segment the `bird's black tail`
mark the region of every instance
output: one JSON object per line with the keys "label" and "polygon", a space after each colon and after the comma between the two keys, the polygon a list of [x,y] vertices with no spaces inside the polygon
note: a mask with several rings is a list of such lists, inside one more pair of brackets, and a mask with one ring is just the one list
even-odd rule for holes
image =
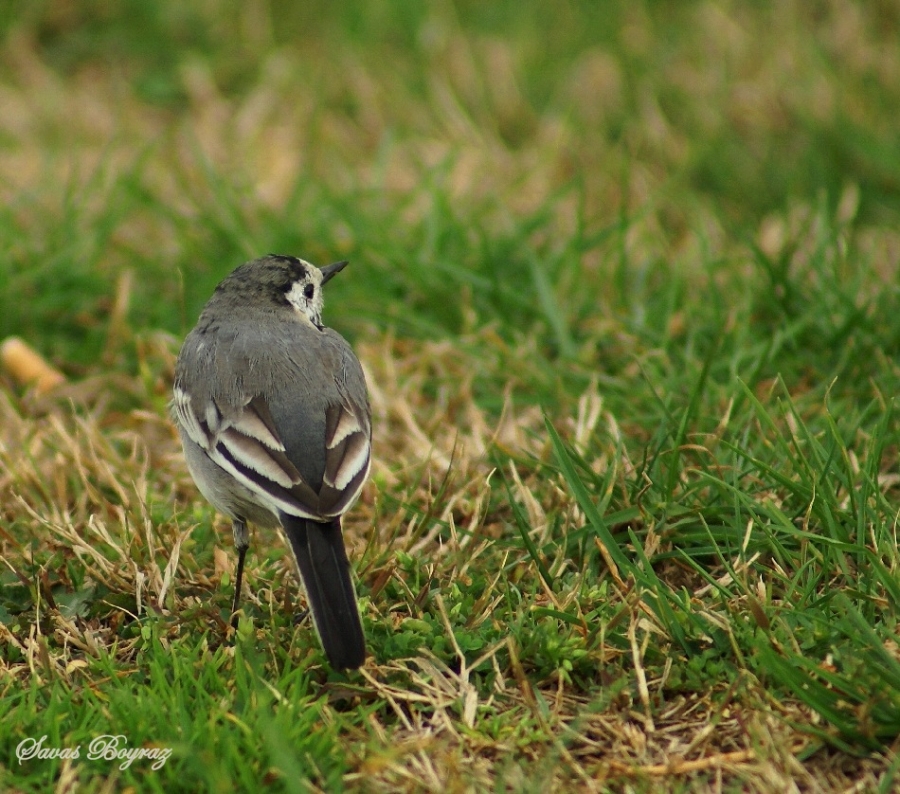
{"label": "bird's black tail", "polygon": [[365,643],[348,559],[343,541],[339,516],[325,523],[291,516],[281,513],[281,522],[296,559],[315,625],[330,664],[336,669],[354,669],[363,665],[365,657]]}

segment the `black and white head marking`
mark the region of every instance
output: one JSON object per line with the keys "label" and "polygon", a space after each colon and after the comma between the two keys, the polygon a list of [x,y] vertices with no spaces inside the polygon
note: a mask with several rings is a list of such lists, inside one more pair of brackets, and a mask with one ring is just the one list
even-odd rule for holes
{"label": "black and white head marking", "polygon": [[285,293],[285,299],[298,313],[304,316],[316,327],[322,327],[321,315],[323,307],[323,295],[322,291],[323,277],[322,271],[318,268],[301,260],[297,260],[300,266],[295,265],[292,269],[296,276]]}

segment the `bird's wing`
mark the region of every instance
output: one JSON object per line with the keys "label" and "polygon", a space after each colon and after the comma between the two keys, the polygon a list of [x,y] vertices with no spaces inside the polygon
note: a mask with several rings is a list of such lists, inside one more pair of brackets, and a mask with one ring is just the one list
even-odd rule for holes
{"label": "bird's wing", "polygon": [[322,486],[319,493],[320,512],[324,515],[336,516],[343,513],[358,495],[367,476],[370,464],[371,435],[368,411],[348,400],[344,400],[339,403],[332,403],[326,407],[325,462]]}
{"label": "bird's wing", "polygon": [[304,478],[288,457],[266,402],[260,396],[254,396],[239,408],[223,411],[213,398],[208,398],[200,407],[184,389],[176,384],[172,408],[175,417],[189,438],[203,450],[213,462],[232,475],[276,515],[281,511],[298,517],[320,519],[323,515],[320,509],[320,497]]}
{"label": "bird's wing", "polygon": [[371,460],[371,415],[365,378],[361,366],[346,341],[334,332],[327,331],[335,356],[330,366],[331,382],[328,391],[330,396],[325,406],[325,456],[322,485],[319,494],[322,515],[335,516],[344,512],[359,495],[369,471]]}

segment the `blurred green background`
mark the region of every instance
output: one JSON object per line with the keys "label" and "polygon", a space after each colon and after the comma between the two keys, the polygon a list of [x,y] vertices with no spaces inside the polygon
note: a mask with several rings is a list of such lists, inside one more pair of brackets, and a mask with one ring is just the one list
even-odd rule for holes
{"label": "blurred green background", "polygon": [[551,359],[597,339],[599,316],[625,319],[633,333],[664,337],[670,283],[706,289],[718,268],[740,273],[748,302],[762,284],[761,308],[770,313],[769,290],[820,215],[858,231],[860,246],[851,267],[877,269],[891,285],[897,259],[900,206],[898,4],[890,2],[789,2],[772,5],[719,2],[343,2],[62,2],[6,0],[0,11],[0,191],[0,335],[22,333],[68,366],[90,368],[105,343],[117,279],[130,268],[128,325],[185,333],[214,285],[236,264],[269,251],[293,253],[321,264],[345,256],[353,263],[327,310],[331,321],[351,335],[392,328],[403,334],[439,336],[494,322],[505,339],[535,332]]}

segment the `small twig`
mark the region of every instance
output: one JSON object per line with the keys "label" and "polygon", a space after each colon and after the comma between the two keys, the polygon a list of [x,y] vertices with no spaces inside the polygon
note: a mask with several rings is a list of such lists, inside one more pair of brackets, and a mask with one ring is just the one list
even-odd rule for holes
{"label": "small twig", "polygon": [[644,775],[659,776],[691,773],[730,764],[746,762],[755,760],[755,753],[752,749],[718,754],[695,760],[688,760],[678,759],[666,764],[640,765],[631,765],[616,761],[609,761],[609,769],[615,773],[631,776],[640,776]]}
{"label": "small twig", "polygon": [[639,695],[644,708],[645,715],[644,720],[644,727],[646,732],[651,733],[655,732],[655,726],[652,715],[648,685],[642,659],[644,653],[639,649],[636,637],[636,629],[637,619],[636,614],[632,613],[628,631],[628,636],[632,651],[633,660],[637,679]]}

